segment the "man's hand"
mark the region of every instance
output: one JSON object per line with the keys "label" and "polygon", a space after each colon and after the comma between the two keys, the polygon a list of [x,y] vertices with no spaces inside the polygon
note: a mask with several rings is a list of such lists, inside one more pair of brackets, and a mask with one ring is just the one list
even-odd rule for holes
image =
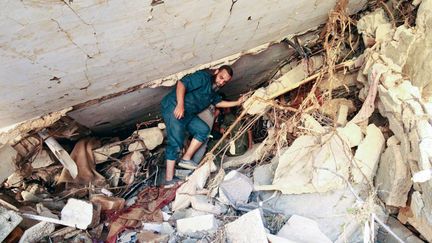
{"label": "man's hand", "polygon": [[182,105],[177,104],[173,112],[176,119],[180,119],[184,117],[184,106]]}
{"label": "man's hand", "polygon": [[239,106],[247,100],[247,96],[242,96],[244,95],[240,96],[238,100],[237,101],[237,105]]}

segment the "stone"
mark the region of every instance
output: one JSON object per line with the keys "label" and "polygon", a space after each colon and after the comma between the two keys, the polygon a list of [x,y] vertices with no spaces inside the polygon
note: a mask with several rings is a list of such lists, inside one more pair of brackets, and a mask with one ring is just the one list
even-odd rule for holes
{"label": "stone", "polygon": [[22,221],[22,217],[15,212],[16,211],[8,210],[0,205],[0,242],[4,242],[3,241],[21,222]]}
{"label": "stone", "polygon": [[250,195],[253,189],[253,183],[251,179],[244,175],[234,170],[226,174],[222,182],[219,187],[219,191],[220,201],[227,204],[231,204],[235,205],[239,203],[242,204],[247,203]]}
{"label": "stone", "polygon": [[274,172],[273,165],[271,164],[264,164],[266,165],[262,165],[255,167],[253,174],[253,177],[254,185],[267,185],[271,184],[274,176]]}
{"label": "stone", "polygon": [[307,135],[298,137],[286,151],[280,156],[279,161],[272,184],[270,185],[255,186],[255,190],[278,190],[285,194],[295,194],[319,192],[325,192],[345,187],[349,174],[349,166],[352,159],[352,154],[347,142],[343,137],[339,136],[333,131],[320,137],[311,136]]}
{"label": "stone", "polygon": [[339,135],[343,137],[345,139],[344,140],[348,141],[349,147],[351,148],[359,145],[363,139],[363,134],[360,127],[356,124],[352,122],[348,122],[344,127],[340,127],[336,129]]}
{"label": "stone", "polygon": [[200,231],[216,231],[218,227],[216,220],[212,214],[208,214],[208,215],[199,216],[181,219],[177,220],[177,230],[178,232],[186,235]]}
{"label": "stone", "polygon": [[75,225],[77,229],[78,228],[81,229],[85,229],[89,226],[92,221],[93,215],[93,207],[91,203],[85,201],[72,198],[68,199],[67,203],[61,212],[61,220],[69,224]]}
{"label": "stone", "polygon": [[202,211],[207,213],[211,213],[216,215],[223,214],[226,210],[220,205],[216,203],[214,206],[206,195],[195,195],[191,198],[191,202],[192,208],[193,208],[199,211]]}
{"label": "stone", "polygon": [[400,145],[390,145],[381,156],[379,165],[375,179],[375,185],[377,189],[378,195],[383,202],[384,202],[389,206],[401,207],[405,207],[407,201],[408,193],[412,185],[410,169],[408,163],[402,159],[402,155],[400,149]]}
{"label": "stone", "polygon": [[302,243],[316,242],[325,243],[331,243],[332,241],[325,235],[321,231],[318,225],[315,221],[308,218],[297,215],[292,215],[288,221],[280,230],[277,234],[277,236],[285,238],[295,242]]}
{"label": "stone", "polygon": [[136,141],[128,145],[128,151],[132,152],[137,151],[147,150],[146,149],[146,147],[143,141]]}
{"label": "stone", "polygon": [[357,26],[359,32],[368,36],[375,37],[378,26],[383,25],[381,24],[386,24],[390,21],[385,17],[385,13],[383,9],[382,8],[378,8],[378,9],[371,13],[364,16],[358,21]]}
{"label": "stone", "polygon": [[144,243],[152,243],[167,242],[169,238],[169,236],[168,235],[160,234],[156,234],[152,232],[148,231],[142,231],[136,235],[137,238],[137,242]]}
{"label": "stone", "polygon": [[148,150],[152,150],[162,143],[164,138],[163,133],[158,127],[151,127],[153,128],[148,128],[139,130],[137,131],[138,135],[142,140],[144,142],[145,146]]}
{"label": "stone", "polygon": [[243,108],[247,110],[248,114],[255,115],[264,113],[269,107],[269,105],[265,102],[264,102],[268,97],[264,88],[260,88],[256,90],[255,91],[252,96],[247,99],[243,104]]}
{"label": "stone", "polygon": [[293,243],[293,242],[289,240],[275,235],[269,234],[267,234],[267,238],[270,243]]}
{"label": "stone", "polygon": [[352,114],[356,109],[352,100],[350,100],[343,98],[336,98],[334,99],[328,100],[323,103],[320,108],[320,112],[334,120],[336,120],[337,114],[341,106],[344,105],[348,107],[348,115]]}
{"label": "stone", "polygon": [[6,181],[6,186],[7,188],[14,187],[21,187],[23,184],[24,178],[20,173],[16,172],[15,172],[9,176]]}
{"label": "stone", "polygon": [[403,224],[408,223],[414,227],[428,242],[432,242],[432,227],[427,217],[428,212],[425,212],[424,207],[424,203],[422,197],[424,196],[420,192],[414,191],[411,201],[410,206],[399,211],[398,218]]}
{"label": "stone", "polygon": [[163,234],[171,235],[172,234],[175,232],[174,228],[167,222],[163,222],[161,226],[161,230],[160,233]]}
{"label": "stone", "polygon": [[347,122],[347,119],[349,108],[347,105],[342,104],[339,108],[339,109],[337,113],[335,122],[336,126],[345,126]]}
{"label": "stone", "polygon": [[251,242],[264,243],[268,243],[265,229],[262,220],[261,212],[258,208],[243,215],[236,220],[232,222],[225,225],[225,228],[227,240],[228,243],[246,243]]}
{"label": "stone", "polygon": [[120,152],[121,150],[121,146],[116,143],[112,143],[114,144],[108,144],[94,150],[93,149],[94,159],[96,164],[102,163],[110,159],[108,157]]}
{"label": "stone", "polygon": [[304,129],[305,127],[309,133],[310,132],[313,134],[318,134],[325,133],[326,131],[326,130],[319,122],[314,119],[311,115],[304,113],[301,117],[301,121],[302,121],[304,125]]}
{"label": "stone", "polygon": [[384,148],[385,140],[383,135],[380,129],[375,126],[374,124],[370,124],[367,128],[365,137],[358,147],[354,157],[354,166],[352,169],[353,179],[355,183],[361,183],[367,181],[372,182],[372,180],[375,175],[378,164],[379,159],[382,152]]}
{"label": "stone", "polygon": [[[405,242],[408,243],[422,243],[425,241],[420,240],[412,231],[407,228],[398,220],[392,217],[389,217],[387,223],[387,224],[394,233]],[[378,234],[378,242],[387,243],[397,243],[400,241],[397,241],[394,237],[384,230],[383,230],[379,236]]]}
{"label": "stone", "polygon": [[11,146],[7,144],[0,146],[0,162],[1,160],[0,167],[0,184],[3,182],[10,176],[14,173],[16,168],[15,165],[16,160],[18,155],[17,151]]}
{"label": "stone", "polygon": [[56,162],[52,159],[47,151],[43,149],[37,154],[35,158],[31,164],[34,169],[42,168],[46,167],[55,163]]}
{"label": "stone", "polygon": [[40,222],[25,231],[19,242],[20,243],[33,243],[40,242],[41,239],[50,234],[54,232],[56,226],[52,223],[46,222]]}

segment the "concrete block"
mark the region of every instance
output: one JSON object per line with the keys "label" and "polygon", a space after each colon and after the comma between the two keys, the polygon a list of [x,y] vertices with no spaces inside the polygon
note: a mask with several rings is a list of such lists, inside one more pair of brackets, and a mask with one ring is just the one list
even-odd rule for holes
{"label": "concrete block", "polygon": [[200,231],[216,231],[218,226],[216,220],[212,214],[208,215],[199,216],[187,218],[177,220],[177,230],[178,232],[186,235]]}
{"label": "concrete block", "polygon": [[230,243],[247,243],[252,242],[263,243],[267,243],[267,237],[265,229],[262,220],[260,209],[256,209],[241,216],[241,217],[234,221],[225,225],[227,240]]}
{"label": "concrete block", "polygon": [[407,201],[408,193],[412,185],[410,169],[408,163],[402,159],[402,155],[400,149],[400,145],[390,145],[385,151],[382,155],[380,161],[375,180],[375,185],[378,189],[378,195],[386,204],[386,205],[398,207],[405,207]]}
{"label": "concrete block", "polygon": [[322,233],[318,225],[315,221],[308,218],[296,215],[293,215],[288,221],[280,230],[277,234],[277,236],[299,243],[319,242],[322,243],[330,243],[332,242],[326,235]]}
{"label": "concrete block", "polygon": [[365,178],[366,179],[371,182],[375,175],[379,160],[382,152],[384,148],[385,140],[383,135],[379,128],[377,128],[374,124],[370,124],[367,128],[365,138],[359,145],[354,157],[354,163],[357,165],[352,168],[353,179],[355,183],[360,183],[365,182]]}
{"label": "concrete block", "polygon": [[201,211],[218,215],[223,213],[227,210],[220,205],[216,203],[214,206],[211,201],[206,195],[196,195],[192,197],[191,198],[191,204],[194,209]]}
{"label": "concrete block", "polygon": [[0,147],[0,184],[4,181],[15,172],[15,165],[16,159],[18,155],[17,151],[11,146],[7,144],[6,144]]}
{"label": "concrete block", "polygon": [[336,120],[335,122],[337,126],[345,126],[347,122],[347,118],[349,109],[349,107],[343,104],[339,107],[339,109],[336,116]]}
{"label": "concrete block", "polygon": [[224,181],[220,184],[219,191],[220,198],[221,202],[228,203],[226,204],[233,203],[247,203],[250,195],[253,189],[253,183],[251,179],[244,175],[236,171],[231,171],[225,176]]}
{"label": "concrete block", "polygon": [[61,217],[62,221],[64,221],[75,226],[80,229],[85,229],[89,226],[92,221],[93,215],[93,205],[90,203],[85,201],[79,200],[72,198],[70,198],[65,206],[62,210],[61,213]]}
{"label": "concrete block", "polygon": [[343,137],[347,142],[348,140],[349,145],[351,148],[359,145],[363,139],[363,134],[360,127],[354,123],[352,122],[350,122],[343,127],[337,128],[337,131],[339,135]]}
{"label": "concrete block", "polygon": [[15,212],[11,210],[7,210],[7,209],[1,206],[0,207],[0,242],[3,242],[4,239],[19,225],[22,220],[22,217],[20,216]]}
{"label": "concrete block", "polygon": [[120,145],[112,144],[108,144],[104,146],[94,150],[93,152],[96,165],[97,164],[102,163],[108,160],[109,159],[108,156],[111,156],[115,154],[115,153],[119,153],[121,151],[121,147]]}
{"label": "concrete block", "polygon": [[143,141],[147,149],[151,150],[158,146],[158,145],[162,144],[163,140],[163,132],[157,127],[151,127],[153,128],[142,129],[137,131],[137,132],[139,136]]}

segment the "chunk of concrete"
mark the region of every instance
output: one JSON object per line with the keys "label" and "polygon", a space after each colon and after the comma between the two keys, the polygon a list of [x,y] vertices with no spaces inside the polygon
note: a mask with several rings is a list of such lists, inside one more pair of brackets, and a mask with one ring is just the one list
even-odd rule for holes
{"label": "chunk of concrete", "polygon": [[350,147],[351,148],[359,145],[363,139],[363,134],[360,127],[356,124],[352,122],[348,122],[344,127],[338,128],[336,129],[339,135],[343,136],[348,142]]}
{"label": "chunk of concrete", "polygon": [[216,203],[214,206],[206,195],[194,195],[191,199],[191,204],[194,209],[205,212],[210,213],[217,215],[224,213],[227,210],[220,205]]}
{"label": "chunk of concrete", "polygon": [[55,224],[47,222],[40,222],[25,231],[20,240],[19,243],[33,243],[40,242],[40,240],[46,236],[47,236],[55,231]]}
{"label": "chunk of concrete", "polygon": [[304,126],[309,132],[314,133],[320,134],[326,132],[326,130],[319,122],[314,119],[311,115],[304,113],[301,117],[301,121],[303,122]]}
{"label": "chunk of concrete", "polygon": [[61,220],[80,229],[85,229],[89,226],[92,221],[93,215],[93,206],[91,203],[81,200],[70,198],[65,206],[61,212]]}
{"label": "chunk of concrete", "polygon": [[336,126],[345,126],[347,122],[347,119],[349,108],[347,105],[342,104],[339,108],[339,109],[337,113],[335,122]]}
{"label": "chunk of concrete", "polygon": [[[422,243],[425,241],[420,240],[412,231],[407,228],[398,220],[392,217],[389,217],[387,223],[387,224],[394,233],[405,242],[408,243]],[[391,235],[385,231],[383,231],[381,237],[379,234],[378,238],[379,242],[386,243],[396,243],[400,242],[398,241]]]}
{"label": "chunk of concrete", "polygon": [[235,205],[238,203],[242,204],[247,202],[251,193],[253,189],[253,183],[251,179],[244,175],[234,170],[227,174],[224,178],[223,182],[220,184],[219,189],[220,201],[227,204],[231,204]]}
{"label": "chunk of concrete", "polygon": [[152,150],[158,146],[158,145],[162,144],[163,140],[163,132],[157,127],[151,127],[153,128],[148,128],[139,130],[137,131],[138,135],[143,141],[147,149]]}
{"label": "chunk of concrete", "polygon": [[46,167],[55,163],[55,161],[50,157],[49,153],[45,150],[41,150],[36,156],[32,163],[31,164],[34,169],[42,168]]}
{"label": "chunk of concrete", "polygon": [[15,168],[15,163],[18,155],[17,151],[11,146],[7,144],[0,146],[0,184],[4,181],[15,172],[16,166]]}
{"label": "chunk of concrete", "polygon": [[356,109],[352,100],[350,100],[343,98],[336,98],[334,99],[328,100],[324,102],[320,108],[320,111],[325,115],[329,117],[334,120],[336,120],[340,107],[343,105],[348,107],[348,111],[347,115],[353,113]]}
{"label": "chunk of concrete", "polygon": [[93,151],[95,163],[98,164],[102,163],[108,160],[109,158],[109,156],[111,156],[121,151],[121,146],[116,143],[112,143],[114,144],[108,144],[94,150]]}
{"label": "chunk of concrete", "polygon": [[429,219],[429,212],[425,211],[423,196],[420,192],[414,190],[411,200],[410,207],[399,209],[398,219],[403,223],[408,223],[414,227],[428,242],[432,242],[432,226]]}
{"label": "chunk of concrete", "polygon": [[229,243],[249,243],[247,242],[267,243],[267,237],[265,229],[262,220],[261,211],[258,209],[256,209],[241,216],[241,217],[234,221],[225,225],[226,236]]}
{"label": "chunk of concrete", "polygon": [[186,235],[200,231],[216,231],[218,226],[216,220],[212,214],[207,215],[199,216],[187,218],[177,220],[177,230],[178,232]]}
{"label": "chunk of concrete", "polygon": [[20,216],[15,212],[11,210],[7,210],[7,209],[1,206],[0,207],[0,242],[4,242],[2,241],[19,225],[22,220],[22,217]]}
{"label": "chunk of concrete", "polygon": [[266,165],[262,165],[255,167],[253,174],[253,177],[254,185],[267,185],[271,184],[274,176],[274,172],[273,165],[271,164],[264,164]]}
{"label": "chunk of concrete", "polygon": [[405,207],[407,201],[408,193],[412,185],[412,181],[410,179],[411,176],[409,164],[403,160],[402,155],[400,149],[400,145],[390,145],[385,151],[382,155],[380,161],[375,180],[375,186],[377,187],[378,195],[386,204],[386,205],[398,207]]}
{"label": "chunk of concrete", "polygon": [[315,221],[308,218],[297,215],[292,215],[288,221],[280,230],[277,234],[277,236],[281,237],[300,243],[318,242],[323,243],[330,243],[332,242],[326,235],[322,233],[318,225]]}
{"label": "chunk of concrete", "polygon": [[354,161],[355,165],[352,169],[353,179],[355,183],[361,183],[367,181],[372,182],[372,180],[375,175],[379,160],[382,152],[384,148],[385,140],[383,135],[379,128],[377,128],[374,124],[370,124],[367,128],[365,137],[359,145],[354,157]]}

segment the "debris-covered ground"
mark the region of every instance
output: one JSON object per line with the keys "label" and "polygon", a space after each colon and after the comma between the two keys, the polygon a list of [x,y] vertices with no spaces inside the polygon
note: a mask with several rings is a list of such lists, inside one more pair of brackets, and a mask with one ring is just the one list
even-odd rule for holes
{"label": "debris-covered ground", "polygon": [[[65,117],[48,127],[31,131],[0,147],[0,180],[3,184],[0,190],[0,240],[7,242],[302,242],[413,242],[432,241],[432,186],[431,182],[432,110],[430,77],[432,49],[432,0],[416,1],[372,1],[366,10],[354,16],[347,16],[346,9],[347,1],[340,0],[331,13],[326,25],[297,37],[284,40],[296,50],[296,57],[280,69],[268,83],[253,92],[220,138],[208,152],[195,171],[176,170],[176,176],[182,179],[180,183],[170,186],[160,185],[164,169],[164,124],[157,121],[140,124],[137,130],[125,137],[95,137],[90,130]],[[248,132],[254,142],[243,155],[231,156],[234,142]]]}

